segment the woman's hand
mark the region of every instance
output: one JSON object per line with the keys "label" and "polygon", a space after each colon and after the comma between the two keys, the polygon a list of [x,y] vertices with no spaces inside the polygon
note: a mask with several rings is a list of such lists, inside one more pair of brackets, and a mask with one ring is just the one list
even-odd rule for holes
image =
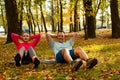
{"label": "woman's hand", "polygon": [[21,36],[18,38],[23,41],[23,37]]}

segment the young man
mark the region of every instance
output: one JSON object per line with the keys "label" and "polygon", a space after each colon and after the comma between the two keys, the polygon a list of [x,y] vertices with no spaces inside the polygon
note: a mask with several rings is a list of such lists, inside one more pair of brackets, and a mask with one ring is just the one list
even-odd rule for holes
{"label": "young man", "polygon": [[[82,47],[78,47],[74,49],[72,47],[74,43],[76,36],[77,38],[77,33],[69,34],[68,35],[66,34],[64,33],[66,32],[60,31],[56,34],[58,35],[52,34],[47,32],[46,34],[46,38],[53,50],[56,58],[56,61],[59,63],[67,63],[73,66],[72,69],[72,71],[76,71],[78,70],[81,65],[82,67],[83,62],[86,62],[87,65],[86,68],[90,69],[88,68],[93,68],[97,63],[97,59],[89,59],[87,55],[81,48]],[[71,37],[70,39],[66,41],[65,38],[67,37]],[[82,59],[78,61],[76,61],[74,60],[78,58]],[[53,38],[57,38],[57,41],[54,41]]]}

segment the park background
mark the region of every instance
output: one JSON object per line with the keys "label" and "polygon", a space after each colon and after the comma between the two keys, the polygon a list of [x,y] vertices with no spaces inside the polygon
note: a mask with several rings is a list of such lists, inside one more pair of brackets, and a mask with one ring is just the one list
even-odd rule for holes
{"label": "park background", "polygon": [[[120,52],[120,16],[119,18],[120,12],[120,0],[1,0],[0,5],[0,60],[0,79],[3,80],[37,80],[119,80],[120,78],[120,68],[119,70],[120,64],[120,58],[119,60]],[[68,65],[66,64],[40,64],[40,65],[37,69],[33,70],[32,67],[33,64],[28,65],[24,65],[20,67],[17,67],[13,64],[9,64],[14,58],[14,56],[17,52],[16,48],[12,41],[10,34],[13,32],[19,34],[23,31],[29,31],[29,33],[34,35],[39,33],[43,35],[35,50],[38,56],[41,60],[50,59],[54,59],[54,55],[53,52],[50,47],[46,41],[45,36],[45,32],[51,32],[55,34],[60,30],[64,30],[66,33],[77,32],[79,35],[76,40],[75,44],[73,47],[81,46],[83,48],[90,58],[94,57],[98,59],[98,64],[93,69],[89,70],[79,70],[78,72],[74,72],[72,73]]]}

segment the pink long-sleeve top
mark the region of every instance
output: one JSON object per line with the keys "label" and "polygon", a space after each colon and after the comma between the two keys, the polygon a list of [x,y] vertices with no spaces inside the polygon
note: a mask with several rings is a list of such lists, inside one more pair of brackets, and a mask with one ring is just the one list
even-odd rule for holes
{"label": "pink long-sleeve top", "polygon": [[29,47],[31,47],[35,48],[35,47],[39,41],[41,37],[41,35],[39,34],[32,36],[31,35],[31,39],[34,41],[30,42],[21,42],[19,41],[20,37],[20,35],[13,33],[12,32],[11,37],[16,46],[18,50],[22,47],[24,47],[26,50],[27,51]]}

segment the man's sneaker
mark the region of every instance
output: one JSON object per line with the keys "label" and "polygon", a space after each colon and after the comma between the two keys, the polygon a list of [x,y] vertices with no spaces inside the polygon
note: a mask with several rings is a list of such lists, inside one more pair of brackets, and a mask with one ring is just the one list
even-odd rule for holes
{"label": "man's sneaker", "polygon": [[89,69],[93,68],[98,62],[96,58],[92,59],[91,57],[90,59],[86,60],[87,64],[87,67],[85,68]]}
{"label": "man's sneaker", "polygon": [[19,67],[20,65],[21,67],[20,61],[21,59],[20,54],[17,54],[14,59],[15,61],[15,65]]}
{"label": "man's sneaker", "polygon": [[32,68],[37,68],[40,63],[40,61],[36,58],[35,57],[34,63],[34,67]]}
{"label": "man's sneaker", "polygon": [[[83,64],[82,60],[77,61],[71,65],[73,65],[72,72],[74,72],[74,71],[78,71],[78,69],[80,68],[81,65]],[[73,65],[74,64],[74,65]]]}

